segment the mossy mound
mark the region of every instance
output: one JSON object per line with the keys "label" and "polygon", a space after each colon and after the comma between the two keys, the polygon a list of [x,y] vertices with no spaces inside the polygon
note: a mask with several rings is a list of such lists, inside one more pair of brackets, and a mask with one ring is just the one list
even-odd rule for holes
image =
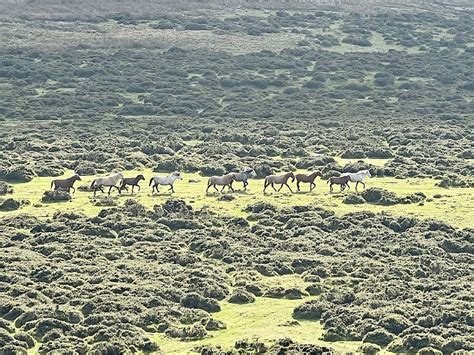
{"label": "mossy mound", "polygon": [[352,193],[350,194],[349,194],[343,199],[343,203],[348,204],[362,204],[366,203],[365,199],[359,195]]}
{"label": "mossy mound", "polygon": [[245,290],[245,289],[237,288],[232,294],[229,299],[229,303],[244,304],[252,303],[255,302],[255,296],[251,293]]}
{"label": "mossy mound", "polygon": [[9,199],[0,199],[0,211],[11,211],[19,209],[21,206],[21,202],[12,198],[7,198]]}
{"label": "mossy mound", "polygon": [[12,194],[13,192],[13,187],[10,185],[4,182],[1,182],[0,180],[0,195]]}
{"label": "mossy mound", "polygon": [[[399,204],[405,204],[420,203],[426,199],[426,195],[420,192],[416,192],[412,194],[405,196],[399,197],[394,193],[390,191],[384,189],[378,188],[370,188],[363,191],[360,196],[368,203],[387,206]],[[355,198],[351,198],[351,201],[355,200]]]}
{"label": "mossy mound", "polygon": [[59,190],[51,191],[53,190],[49,190],[44,192],[41,201],[44,202],[59,202],[70,201],[71,199],[71,195],[66,191]]}

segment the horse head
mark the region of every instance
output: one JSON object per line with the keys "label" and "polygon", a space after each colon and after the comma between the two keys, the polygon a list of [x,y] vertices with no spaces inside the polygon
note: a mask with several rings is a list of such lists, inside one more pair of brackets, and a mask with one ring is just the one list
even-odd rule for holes
{"label": "horse head", "polygon": [[252,178],[256,178],[257,176],[257,175],[254,169],[249,169],[244,172],[248,175],[248,176]]}
{"label": "horse head", "polygon": [[171,174],[175,177],[177,178],[175,179],[182,180],[183,180],[183,178],[179,172],[174,172]]}
{"label": "horse head", "polygon": [[288,173],[288,175],[289,179],[291,176],[291,182],[294,182],[295,178],[295,176],[293,172],[292,172]]}
{"label": "horse head", "polygon": [[79,174],[76,173],[73,177],[74,181],[82,181],[81,176],[80,178]]}
{"label": "horse head", "polygon": [[145,177],[141,174],[136,177],[137,181],[145,180]]}
{"label": "horse head", "polygon": [[371,176],[372,178],[371,172],[370,174],[370,170],[365,170],[364,173],[366,176],[370,178]]}

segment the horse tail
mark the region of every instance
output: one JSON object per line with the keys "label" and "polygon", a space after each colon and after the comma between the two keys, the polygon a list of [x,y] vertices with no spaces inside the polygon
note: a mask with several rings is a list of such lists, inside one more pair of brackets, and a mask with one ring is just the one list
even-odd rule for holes
{"label": "horse tail", "polygon": [[90,189],[93,189],[96,182],[96,179],[94,179],[91,184]]}
{"label": "horse tail", "polygon": [[330,177],[327,181],[327,185],[330,181]]}
{"label": "horse tail", "polygon": [[54,179],[51,183],[51,187],[50,187],[52,190],[54,183],[55,185],[55,181]]}
{"label": "horse tail", "polygon": [[151,186],[151,185],[154,180],[154,178],[151,178],[149,182],[149,186]]}
{"label": "horse tail", "polygon": [[211,178],[208,179],[207,187],[211,186]]}

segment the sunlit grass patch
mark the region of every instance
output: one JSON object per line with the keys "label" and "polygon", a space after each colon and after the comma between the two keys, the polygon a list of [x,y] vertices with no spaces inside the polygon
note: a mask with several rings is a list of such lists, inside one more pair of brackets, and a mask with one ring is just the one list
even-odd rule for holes
{"label": "sunlit grass patch", "polygon": [[[226,329],[211,331],[205,339],[194,341],[185,341],[169,338],[162,334],[152,335],[165,353],[170,354],[180,354],[189,353],[198,347],[206,345],[221,346],[223,350],[232,348],[236,341],[244,339],[250,340],[255,339],[261,342],[268,343],[282,338],[289,337],[294,341],[302,343],[310,343],[329,346],[338,351],[344,352],[355,351],[360,344],[359,342],[326,342],[318,339],[323,336],[323,328],[319,321],[295,320],[292,316],[293,310],[302,303],[318,297],[310,296],[300,300],[293,300],[262,297],[257,297],[254,303],[244,304],[233,304],[226,301],[220,302],[221,311],[212,315],[214,319],[221,321],[226,325]],[[301,287],[306,284],[297,276],[289,275],[274,277],[264,277],[261,283],[274,286]]]}

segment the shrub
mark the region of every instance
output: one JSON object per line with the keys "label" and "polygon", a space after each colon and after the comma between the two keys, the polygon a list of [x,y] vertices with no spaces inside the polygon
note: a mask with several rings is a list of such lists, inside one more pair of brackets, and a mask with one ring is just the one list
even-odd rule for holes
{"label": "shrub", "polygon": [[412,325],[412,322],[408,320],[408,319],[401,315],[396,314],[393,314],[386,316],[380,320],[379,325],[391,333],[398,335],[399,334],[407,328]]}
{"label": "shrub", "polygon": [[384,189],[376,188],[369,188],[364,190],[361,194],[365,201],[369,203],[384,205],[393,205],[398,203],[398,199],[394,193]]}
{"label": "shrub", "polygon": [[0,211],[11,211],[16,210],[20,208],[21,204],[20,202],[12,198],[8,198],[10,199],[0,199]]}
{"label": "shrub", "polygon": [[293,312],[293,317],[297,319],[317,320],[321,319],[322,315],[328,310],[328,305],[318,300],[306,302],[295,308]]}
{"label": "shrub", "polygon": [[394,335],[388,332],[384,329],[377,329],[375,330],[370,332],[365,335],[362,340],[365,344],[367,342],[376,344],[384,347],[386,346],[395,338]]}
{"label": "shrub", "polygon": [[216,312],[220,311],[220,306],[216,300],[204,297],[196,293],[190,293],[181,298],[180,303],[184,307],[194,309],[202,309],[208,312]]}
{"label": "shrub", "polygon": [[364,198],[359,195],[352,193],[350,194],[349,194],[343,199],[343,203],[348,204],[363,204],[366,202]]}
{"label": "shrub", "polygon": [[5,179],[6,181],[15,182],[28,182],[32,180],[34,178],[35,174],[32,169],[24,166],[18,166],[12,168],[8,170],[7,174],[5,175]]}
{"label": "shrub", "polygon": [[54,202],[69,201],[71,200],[71,196],[68,191],[58,190],[49,190],[44,192],[42,197],[41,200],[43,202]]}
{"label": "shrub", "polygon": [[377,344],[365,343],[366,344],[362,344],[358,349],[359,352],[363,354],[368,354],[373,355],[371,354],[376,354],[381,351],[381,347],[378,345]]}
{"label": "shrub", "polygon": [[311,295],[320,295],[322,291],[321,285],[314,283],[316,284],[312,284],[308,286],[307,286],[305,290]]}
{"label": "shrub", "polygon": [[13,193],[13,189],[12,186],[4,182],[0,181],[0,195],[12,194]]}
{"label": "shrub", "polygon": [[345,43],[363,47],[371,47],[372,45],[370,41],[366,38],[358,38],[350,36],[349,37],[345,37],[342,41],[342,43]]}
{"label": "shrub", "polygon": [[232,294],[229,299],[229,303],[244,304],[251,303],[255,302],[255,298],[253,294],[243,289],[239,288],[238,287]]}
{"label": "shrub", "polygon": [[224,175],[226,172],[225,168],[221,166],[205,165],[200,168],[201,172],[202,175],[205,176]]}

